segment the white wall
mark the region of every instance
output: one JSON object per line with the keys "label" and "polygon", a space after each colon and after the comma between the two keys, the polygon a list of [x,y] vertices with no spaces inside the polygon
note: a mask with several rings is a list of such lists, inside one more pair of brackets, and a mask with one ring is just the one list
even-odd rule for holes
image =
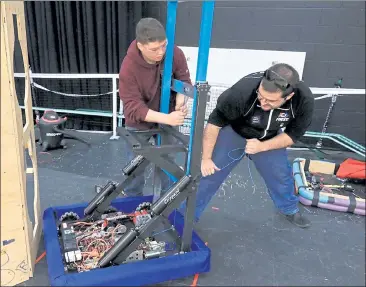
{"label": "white wall", "polygon": [[[305,62],[306,52],[277,51],[263,50],[234,49],[214,48],[210,48],[207,77],[207,81],[212,85],[223,85],[227,86],[233,84],[246,75],[251,73],[265,70],[276,62],[284,62],[290,64],[298,71],[301,78],[302,78]],[[188,65],[191,75],[192,81],[195,81],[198,51],[198,47],[192,47],[180,46],[184,53],[187,59]]]}

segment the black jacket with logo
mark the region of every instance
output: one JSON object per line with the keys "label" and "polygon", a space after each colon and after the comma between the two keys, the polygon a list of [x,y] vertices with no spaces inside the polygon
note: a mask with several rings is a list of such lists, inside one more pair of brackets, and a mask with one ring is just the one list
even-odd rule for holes
{"label": "black jacket with logo", "polygon": [[294,96],[279,108],[268,111],[263,111],[257,98],[257,91],[264,73],[257,72],[244,77],[220,95],[217,101],[217,105],[209,117],[208,122],[216,126],[223,127],[230,124],[236,132],[247,139],[256,138],[260,140],[267,140],[276,136],[281,129],[295,142],[304,134],[311,123],[314,109],[314,98],[310,89],[302,81],[297,85]]}

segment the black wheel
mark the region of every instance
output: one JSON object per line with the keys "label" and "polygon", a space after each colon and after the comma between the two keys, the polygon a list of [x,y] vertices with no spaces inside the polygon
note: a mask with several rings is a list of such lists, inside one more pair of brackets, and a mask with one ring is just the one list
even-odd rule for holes
{"label": "black wheel", "polygon": [[68,212],[64,213],[60,218],[59,221],[61,222],[74,221],[80,219],[80,218],[76,213],[72,212]]}

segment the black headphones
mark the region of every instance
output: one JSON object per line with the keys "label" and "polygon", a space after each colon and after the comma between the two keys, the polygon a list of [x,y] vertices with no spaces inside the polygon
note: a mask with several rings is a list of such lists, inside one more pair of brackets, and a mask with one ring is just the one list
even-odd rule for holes
{"label": "black headphones", "polygon": [[269,69],[265,71],[264,74],[263,78],[267,80],[268,81],[273,82],[277,87],[283,91],[282,99],[283,98],[285,98],[295,91],[295,88],[288,83],[288,81],[277,73]]}

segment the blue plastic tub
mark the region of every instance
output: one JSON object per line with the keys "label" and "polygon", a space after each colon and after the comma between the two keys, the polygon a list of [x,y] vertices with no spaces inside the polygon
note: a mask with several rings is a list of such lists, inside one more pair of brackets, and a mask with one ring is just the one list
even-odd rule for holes
{"label": "blue plastic tub", "polygon": [[[44,240],[47,257],[48,269],[48,273],[51,286],[139,286],[159,283],[171,280],[187,277],[199,273],[210,272],[210,250],[194,231],[192,239],[192,251],[184,254],[173,255],[155,259],[133,262],[110,267],[102,268],[80,273],[65,273],[54,214],[59,218],[64,213],[68,211],[72,211],[82,217],[84,209],[87,205],[86,203],[72,205],[51,207],[45,210],[43,217],[44,231]],[[142,202],[151,202],[153,197],[136,197],[120,198],[113,201],[112,205],[119,210],[125,212],[132,212]],[[184,217],[177,211],[174,217],[174,211],[169,218],[172,225],[174,219],[175,227],[179,235],[182,235],[184,223]]]}

